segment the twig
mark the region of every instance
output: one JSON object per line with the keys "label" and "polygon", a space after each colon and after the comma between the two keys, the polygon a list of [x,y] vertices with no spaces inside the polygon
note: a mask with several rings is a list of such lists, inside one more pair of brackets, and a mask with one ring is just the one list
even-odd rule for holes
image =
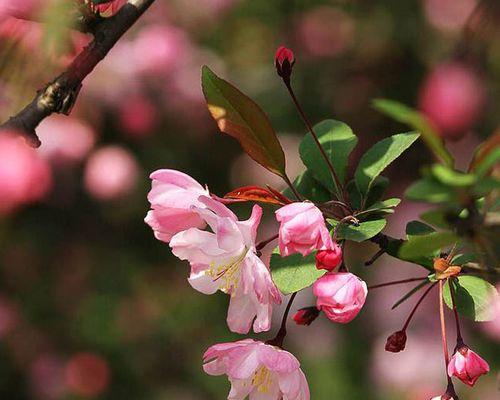
{"label": "twig", "polygon": [[400,284],[413,282],[418,281],[422,281],[428,278],[427,277],[427,276],[423,277],[415,278],[403,279],[405,280],[392,281],[384,283],[371,286],[368,286],[368,289],[374,289],[389,286]]}
{"label": "twig", "polygon": [[82,86],[82,82],[94,69],[100,61],[104,58],[117,42],[151,5],[156,0],[129,0],[113,17],[98,20],[93,27],[92,31],[94,35],[93,41],[81,51],[64,72],[38,91],[34,99],[22,110],[0,126],[0,129],[17,131],[24,134],[33,146],[38,147],[41,143],[35,131],[40,122],[47,117],[54,113],[69,115]]}
{"label": "twig", "polygon": [[287,305],[284,313],[282,319],[281,325],[276,337],[266,342],[268,344],[280,347],[282,348],[284,339],[287,333],[286,325],[289,312],[291,308],[291,306],[298,292],[294,292],[291,296]]}

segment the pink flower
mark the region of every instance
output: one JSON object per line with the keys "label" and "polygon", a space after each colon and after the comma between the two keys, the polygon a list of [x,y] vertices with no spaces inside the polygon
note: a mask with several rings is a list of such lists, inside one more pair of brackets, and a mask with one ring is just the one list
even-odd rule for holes
{"label": "pink flower", "polygon": [[231,384],[231,389],[227,400],[242,400],[248,396],[253,400],[277,400],[281,399],[290,400],[310,400],[308,383],[304,374],[300,368],[300,363],[291,353],[270,345],[250,339],[246,339],[237,342],[216,344],[208,349],[204,355],[204,371],[210,375],[221,375],[226,374]]}
{"label": "pink flower", "polygon": [[448,375],[456,377],[469,386],[473,386],[480,376],[489,372],[489,364],[476,353],[466,346],[464,345],[457,350],[451,359],[448,365]]}
{"label": "pink flower", "polygon": [[342,248],[337,243],[333,243],[331,248],[324,250],[320,250],[316,255],[316,266],[317,270],[324,269],[328,271],[331,271],[337,267],[341,263],[342,259]]}
{"label": "pink flower", "polygon": [[317,307],[324,312],[327,317],[334,322],[347,323],[353,320],[359,313],[365,302],[367,294],[367,288],[366,283],[351,273],[328,273],[316,281],[313,286],[313,292],[317,299]]}
{"label": "pink flower", "polygon": [[324,249],[332,247],[332,242],[321,211],[313,204],[307,202],[295,202],[282,207],[276,211],[276,218],[281,224],[279,230],[279,245],[281,256],[287,256],[296,253],[300,253],[305,256],[317,249]]}
{"label": "pink flower", "polygon": [[283,78],[288,79],[290,77],[295,60],[293,51],[281,45],[277,50],[275,56],[275,64],[277,71],[278,75]]}
{"label": "pink flower", "polygon": [[197,290],[206,294],[212,294],[219,290],[231,296],[227,319],[228,326],[234,332],[247,334],[253,324],[253,329],[255,333],[269,330],[271,325],[272,305],[281,303],[281,295],[271,279],[270,271],[256,254],[255,241],[258,227],[262,214],[262,209],[255,204],[250,218],[245,221],[239,221],[234,213],[221,203],[207,196],[200,196],[198,200],[204,207],[195,206],[191,207],[210,227],[212,232],[203,231],[197,228],[191,228],[174,235],[170,242],[173,254],[183,260],[188,260],[191,265],[190,284]]}
{"label": "pink flower", "polygon": [[203,195],[209,195],[208,190],[204,188],[195,180],[189,176],[179,171],[168,169],[154,171],[150,176],[152,183],[152,188],[148,195],[148,199],[151,204],[151,209],[147,214],[145,221],[152,228],[157,239],[168,243],[175,234],[190,228],[203,228],[207,225],[198,212],[191,208],[194,206],[203,208],[204,204],[197,199]]}

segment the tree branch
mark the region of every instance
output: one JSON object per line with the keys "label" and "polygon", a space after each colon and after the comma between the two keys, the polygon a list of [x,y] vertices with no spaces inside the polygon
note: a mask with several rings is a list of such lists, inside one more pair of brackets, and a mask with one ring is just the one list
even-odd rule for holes
{"label": "tree branch", "polygon": [[38,147],[41,143],[36,134],[36,128],[42,120],[54,113],[69,115],[82,86],[82,81],[90,74],[100,61],[104,58],[117,42],[151,5],[156,0],[129,0],[115,15],[109,18],[99,19],[92,28],[94,38],[71,63],[66,70],[40,90],[29,104],[17,114],[1,125],[0,129],[13,130],[24,134],[33,146]]}

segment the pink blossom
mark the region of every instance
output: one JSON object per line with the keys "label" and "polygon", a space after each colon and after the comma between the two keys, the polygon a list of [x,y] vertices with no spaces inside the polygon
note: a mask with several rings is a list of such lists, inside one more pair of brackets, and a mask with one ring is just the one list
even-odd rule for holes
{"label": "pink blossom", "polygon": [[342,248],[336,243],[332,243],[332,247],[325,250],[321,250],[317,252],[316,257],[316,267],[319,271],[319,269],[324,269],[328,271],[331,271],[337,267],[342,261]]}
{"label": "pink blossom", "polygon": [[97,396],[105,391],[109,385],[111,376],[110,369],[107,361],[98,354],[85,352],[74,355],[68,362],[65,368],[65,373],[66,383],[69,389],[76,394],[85,397],[93,397]]}
{"label": "pink blossom", "polygon": [[119,104],[119,117],[121,128],[132,137],[142,137],[150,134],[158,119],[157,111],[153,102],[143,95],[138,93],[128,97],[127,100]]}
{"label": "pink blossom", "polygon": [[152,228],[157,239],[168,243],[175,234],[190,228],[204,228],[206,225],[205,221],[193,207],[203,208],[204,204],[198,200],[201,195],[209,195],[208,190],[204,188],[195,180],[189,176],[179,171],[168,169],[154,171],[150,176],[152,183],[152,188],[148,195],[148,199],[151,204],[151,209],[147,214],[145,221]]}
{"label": "pink blossom", "polygon": [[26,144],[24,139],[13,133],[4,131],[0,131],[0,213],[6,213],[11,211],[19,206],[40,200],[47,194],[52,184],[52,178],[50,169],[46,161],[41,158],[37,152]]}
{"label": "pink blossom", "polygon": [[0,0],[0,20],[4,16],[12,16],[16,18],[24,19],[28,19],[35,13],[39,11],[40,7],[47,0]]}
{"label": "pink blossom", "polygon": [[96,199],[105,201],[118,199],[131,193],[137,184],[139,169],[137,162],[131,153],[126,149],[120,146],[114,145],[110,145],[99,149],[90,156],[85,169],[85,187],[90,195]]}
{"label": "pink blossom", "polygon": [[358,314],[362,308],[365,302],[367,294],[367,288],[366,283],[353,274],[349,273],[334,273],[330,272],[318,279],[313,286],[313,292],[317,299],[317,307],[324,312],[327,317],[334,322],[347,323],[353,320]]}
{"label": "pink blossom", "polygon": [[289,352],[262,342],[249,339],[245,339],[237,342],[217,344],[210,347],[204,354],[204,371],[210,375],[221,375],[226,374],[232,386],[227,399],[242,400],[248,396],[253,400],[277,400],[281,399],[290,400],[309,400],[310,396],[308,384],[305,376],[300,367],[299,361]]}
{"label": "pink blossom", "polygon": [[272,305],[281,303],[281,295],[271,279],[270,271],[256,254],[255,241],[258,227],[262,214],[262,209],[255,204],[249,219],[245,221],[239,221],[234,213],[221,203],[207,196],[200,196],[199,200],[205,207],[191,207],[210,227],[212,232],[203,231],[197,228],[191,228],[174,235],[170,242],[173,254],[183,260],[188,260],[191,265],[190,284],[197,290],[206,294],[212,294],[219,290],[231,296],[227,318],[228,327],[234,332],[247,334],[253,322],[253,329],[255,333],[269,330],[271,326]]}
{"label": "pink blossom", "polygon": [[329,248],[333,245],[327,227],[326,229],[324,218],[321,212],[314,204],[307,202],[295,202],[282,207],[276,211],[276,218],[281,224],[279,230],[279,246],[281,255],[286,256],[296,253],[300,253],[305,256],[317,249],[324,249]]}
{"label": "pink blossom", "polygon": [[455,352],[448,365],[448,375],[456,377],[469,386],[474,386],[475,383],[480,376],[489,372],[489,364],[476,353],[466,346],[462,346]]}
{"label": "pink blossom", "polygon": [[126,0],[112,0],[112,1],[98,5],[96,9],[101,13],[105,13],[107,11],[111,12],[110,13],[110,14],[114,14],[128,1]]}

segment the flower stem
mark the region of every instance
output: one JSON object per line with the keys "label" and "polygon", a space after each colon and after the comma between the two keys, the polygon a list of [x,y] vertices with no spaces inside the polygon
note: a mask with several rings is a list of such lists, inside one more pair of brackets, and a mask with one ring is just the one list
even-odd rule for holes
{"label": "flower stem", "polygon": [[427,279],[427,275],[426,277],[412,278],[406,279],[404,280],[392,281],[384,283],[371,286],[367,286],[369,290],[378,288],[383,287],[389,286],[406,283],[417,281],[421,281]]}
{"label": "flower stem", "polygon": [[345,201],[345,196],[344,189],[334,169],[332,164],[319,140],[317,135],[314,130],[311,124],[299,103],[295,95],[289,80],[283,80],[287,89],[300,116],[307,128],[311,134],[322,156],[325,161],[332,176],[339,196],[339,200],[343,202]]}
{"label": "flower stem", "polygon": [[271,237],[258,243],[256,246],[256,250],[259,251],[261,250],[271,242],[277,239],[279,236],[280,235],[276,234]]}
{"label": "flower stem", "polygon": [[447,371],[449,362],[449,356],[447,340],[446,331],[446,327],[444,313],[443,289],[443,280],[439,280],[439,308],[440,318],[441,332],[443,352],[445,364],[445,372],[447,377],[448,383],[448,388],[453,387],[452,381],[450,376],[449,376]]}
{"label": "flower stem", "polygon": [[282,177],[291,190],[294,194],[297,199],[297,200],[302,201],[303,199],[301,195],[297,190],[287,175],[286,175]]}
{"label": "flower stem", "polygon": [[425,299],[429,292],[433,289],[436,284],[436,282],[435,282],[426,290],[417,302],[412,310],[405,323],[403,327],[402,331],[406,331],[415,313],[424,299]]}
{"label": "flower stem", "polygon": [[452,303],[455,319],[456,324],[457,340],[457,347],[458,347],[463,344],[463,340],[461,332],[460,324],[456,304],[454,292],[452,286],[452,280],[448,279],[448,282]]}
{"label": "flower stem", "polygon": [[281,348],[283,347],[283,343],[284,339],[286,336],[287,332],[286,325],[291,306],[298,292],[294,292],[291,296],[289,300],[282,318],[282,320],[280,328],[276,336],[272,339],[266,342],[268,344],[280,347]]}

